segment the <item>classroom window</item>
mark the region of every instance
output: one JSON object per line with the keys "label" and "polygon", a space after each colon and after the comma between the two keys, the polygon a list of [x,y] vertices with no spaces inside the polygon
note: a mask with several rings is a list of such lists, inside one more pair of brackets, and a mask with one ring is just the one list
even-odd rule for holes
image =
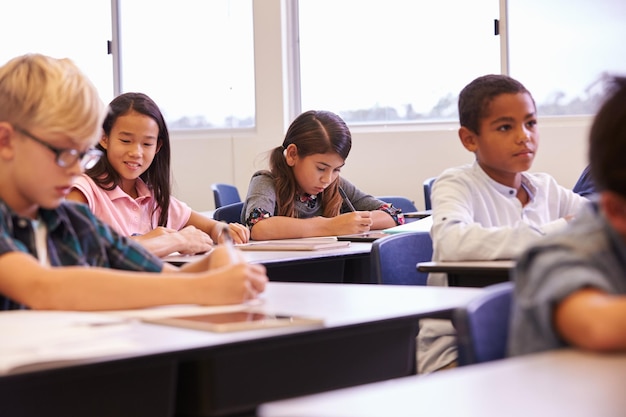
{"label": "classroom window", "polygon": [[494,35],[494,20],[499,17],[498,0],[443,0],[437,1],[413,0],[298,0],[301,94],[301,110],[324,109],[339,113],[348,123],[393,123],[457,119],[457,96],[462,87],[477,76],[500,72],[499,37]]}
{"label": "classroom window", "polygon": [[252,0],[179,0],[175,2],[148,0],[120,0],[121,91],[141,91],[152,97],[160,107],[171,129],[239,128],[255,126],[254,56],[253,41]]}
{"label": "classroom window", "polygon": [[508,0],[509,30],[509,62],[510,74],[520,80],[533,93],[540,115],[578,115],[595,113],[602,97],[602,79],[607,74],[626,74],[626,56],[623,52],[626,35],[626,2],[619,0],[599,0],[592,2],[564,0]]}
{"label": "classroom window", "polygon": [[[113,58],[107,53],[106,42],[112,39],[111,3],[120,5],[121,91],[141,91],[150,95],[161,107],[171,129],[223,129],[246,128],[256,126],[252,0],[182,0],[173,3],[165,0],[22,0],[3,3],[0,36],[6,41],[0,49],[0,64],[17,55],[34,52],[73,59],[97,87],[105,103],[113,99]],[[290,84],[298,100],[288,105],[296,112],[312,109],[326,109],[340,113],[351,125],[451,121],[457,119],[456,100],[461,88],[478,75],[501,72],[500,37],[494,35],[494,20],[500,16],[500,0],[387,0],[287,0],[285,4],[298,4],[299,16],[294,26],[299,27],[299,83]],[[600,81],[605,74],[626,74],[626,55],[620,53],[626,34],[626,2],[615,0],[588,2],[560,0],[508,0],[508,51],[509,73],[524,83],[534,95],[541,115],[581,115],[594,113],[602,93]],[[267,2],[258,0],[253,5],[262,9]]]}
{"label": "classroom window", "polygon": [[111,5],[109,0],[86,1],[82,0],[56,0],[52,1],[32,0],[21,0],[19,1],[4,1],[1,8],[2,20],[0,27],[0,37],[3,41],[0,50],[0,65],[17,56],[29,53],[40,53],[58,58],[70,58],[86,73],[97,88],[103,100],[110,100],[113,96],[113,82],[112,59],[107,53],[107,39],[111,39]]}

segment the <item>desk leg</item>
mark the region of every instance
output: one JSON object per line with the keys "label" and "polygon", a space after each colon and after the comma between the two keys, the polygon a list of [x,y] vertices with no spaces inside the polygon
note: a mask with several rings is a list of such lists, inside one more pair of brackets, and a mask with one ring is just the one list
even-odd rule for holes
{"label": "desk leg", "polygon": [[359,283],[376,284],[372,280],[371,273],[370,256],[369,253],[363,256],[347,258],[345,261],[344,278],[344,283]]}

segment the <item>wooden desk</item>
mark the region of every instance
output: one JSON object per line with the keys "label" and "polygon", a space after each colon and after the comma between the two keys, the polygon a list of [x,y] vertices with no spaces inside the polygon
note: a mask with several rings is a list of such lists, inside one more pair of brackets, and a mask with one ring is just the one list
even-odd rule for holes
{"label": "wooden desk", "polygon": [[[251,263],[259,263],[266,266],[268,275],[271,281],[292,282],[353,283],[372,283],[370,269],[370,255],[372,243],[368,242],[351,242],[350,246],[344,248],[308,251],[243,251],[244,258]],[[201,255],[192,256],[167,256],[165,260],[177,265],[198,259]]]}
{"label": "wooden desk", "polygon": [[431,273],[432,272],[447,273],[449,286],[478,287],[482,287],[500,282],[508,281],[510,272],[515,266],[515,261],[511,260],[499,260],[497,261],[462,261],[452,262],[448,261],[442,262],[421,262],[416,265],[417,270],[421,272]]}
{"label": "wooden desk", "polygon": [[[251,411],[259,404],[269,401],[408,375],[415,371],[415,337],[420,317],[449,317],[452,311],[477,295],[479,289],[353,285],[285,283],[270,282],[258,306],[268,313],[287,313],[320,317],[326,321],[323,328],[297,327],[268,329],[221,334],[139,323],[120,328],[118,336],[128,338],[129,352],[74,361],[43,364],[0,377],[0,410],[0,414],[15,417],[84,415],[92,417],[109,416],[208,416],[233,414]],[[206,311],[212,308],[177,306],[165,308],[109,313],[110,316],[134,317],[159,314],[171,315],[175,312]]]}
{"label": "wooden desk", "polygon": [[454,369],[425,376],[413,376],[267,404],[260,407],[257,413],[257,417],[370,417],[391,416],[398,417],[424,415],[431,417],[457,416],[472,417],[502,417],[557,416],[580,417],[598,416],[607,417],[620,417],[625,414],[626,406],[623,384],[626,373],[626,354],[614,355],[602,355],[570,350],[562,350]]}

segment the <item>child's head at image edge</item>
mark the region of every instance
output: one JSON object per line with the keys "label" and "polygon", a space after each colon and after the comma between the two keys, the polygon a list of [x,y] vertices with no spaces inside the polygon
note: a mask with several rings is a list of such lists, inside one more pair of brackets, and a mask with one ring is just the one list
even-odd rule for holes
{"label": "child's head at image edge", "polygon": [[21,216],[36,218],[39,208],[54,209],[61,204],[71,188],[74,179],[82,173],[83,167],[88,166],[100,157],[91,149],[100,135],[105,108],[94,85],[90,81],[71,60],[54,58],[39,54],[27,54],[12,59],[0,68],[0,145],[2,149],[0,172],[2,185],[1,196],[5,203]]}
{"label": "child's head at image edge", "polygon": [[589,159],[592,177],[599,192],[608,191],[620,195],[626,202],[626,77],[615,77],[609,80],[609,88],[607,98],[595,116],[590,132],[589,141]]}
{"label": "child's head at image edge", "polygon": [[35,129],[50,134],[61,134],[71,138],[77,147],[95,143],[100,135],[102,122],[105,112],[105,107],[99,96],[97,89],[75,64],[70,59],[58,59],[39,54],[26,54],[12,59],[0,68],[0,122],[6,122],[28,131]]}

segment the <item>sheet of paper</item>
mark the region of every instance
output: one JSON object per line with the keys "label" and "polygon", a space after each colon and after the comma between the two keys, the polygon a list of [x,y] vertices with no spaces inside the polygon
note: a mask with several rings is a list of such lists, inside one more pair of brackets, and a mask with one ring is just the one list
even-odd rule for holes
{"label": "sheet of paper", "polygon": [[0,373],[6,373],[22,366],[53,362],[57,361],[78,360],[112,355],[134,353],[139,347],[128,336],[132,331],[133,322],[125,318],[99,314],[75,312],[61,312],[20,310],[0,312]]}
{"label": "sheet of paper", "polygon": [[429,216],[409,223],[382,230],[386,233],[393,234],[407,232],[430,232],[433,223],[432,216]]}

